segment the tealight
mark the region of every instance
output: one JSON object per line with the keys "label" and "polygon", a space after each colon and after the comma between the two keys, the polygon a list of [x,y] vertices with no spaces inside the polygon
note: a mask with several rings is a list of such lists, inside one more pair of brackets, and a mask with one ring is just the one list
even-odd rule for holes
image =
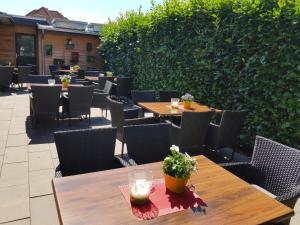
{"label": "tealight", "polygon": [[134,170],[128,174],[129,184],[130,201],[135,204],[141,205],[146,203],[149,201],[149,197],[151,192],[152,184],[152,177],[151,172],[143,170]]}

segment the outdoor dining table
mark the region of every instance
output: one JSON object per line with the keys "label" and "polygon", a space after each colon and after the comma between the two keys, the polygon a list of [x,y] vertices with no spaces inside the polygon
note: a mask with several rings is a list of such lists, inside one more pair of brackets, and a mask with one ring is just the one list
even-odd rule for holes
{"label": "outdoor dining table", "polygon": [[189,109],[184,109],[183,104],[180,103],[178,107],[176,108],[172,107],[170,102],[139,102],[138,105],[144,109],[145,109],[151,112],[155,115],[161,117],[177,116],[181,116],[184,111],[199,112],[205,112],[209,111],[214,110],[218,113],[222,113],[222,110],[210,108],[209,106],[204,105],[194,102],[191,104],[191,108]]}
{"label": "outdoor dining table", "polygon": [[[199,169],[198,173],[193,173],[190,179],[189,183],[193,185],[194,191],[201,200],[203,206],[202,210],[197,211],[187,207],[183,210],[164,215],[148,220],[139,221],[137,217],[133,215],[132,209],[121,193],[120,186],[128,184],[127,176],[130,171],[138,169],[143,169],[152,171],[154,179],[163,179],[162,162],[153,163],[136,166],[90,173],[53,179],[52,184],[58,212],[61,225],[76,225],[78,224],[99,225],[103,224],[108,225],[161,224],[159,225],[175,224],[198,225],[218,225],[225,224],[230,225],[253,224],[271,224],[282,221],[289,218],[294,214],[293,210],[262,192],[252,186],[203,156],[196,156]],[[172,198],[168,201],[172,202]]]}
{"label": "outdoor dining table", "polygon": [[65,69],[58,69],[60,70],[56,70],[56,72],[63,73],[70,73],[75,74],[79,71],[76,70],[73,70],[69,69],[71,70]]}
{"label": "outdoor dining table", "polygon": [[[90,81],[94,81],[95,82],[96,81],[97,83],[99,79],[98,76],[85,76],[86,79]],[[109,77],[108,76],[109,80],[116,81],[117,77]]]}

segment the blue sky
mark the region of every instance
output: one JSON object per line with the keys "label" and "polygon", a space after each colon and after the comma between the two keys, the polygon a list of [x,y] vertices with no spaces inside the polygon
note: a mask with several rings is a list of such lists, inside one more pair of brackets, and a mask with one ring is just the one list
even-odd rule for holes
{"label": "blue sky", "polygon": [[[20,15],[25,15],[34,9],[37,9],[43,6],[48,8],[52,10],[56,10],[60,11],[63,15],[69,19],[90,22],[98,22],[103,23],[108,21],[108,18],[114,19],[120,12],[124,12],[130,10],[137,10],[141,5],[144,12],[145,11],[151,8],[150,0],[2,0],[0,10],[1,11],[11,14]],[[163,0],[155,0],[155,2],[159,3],[163,2]]]}

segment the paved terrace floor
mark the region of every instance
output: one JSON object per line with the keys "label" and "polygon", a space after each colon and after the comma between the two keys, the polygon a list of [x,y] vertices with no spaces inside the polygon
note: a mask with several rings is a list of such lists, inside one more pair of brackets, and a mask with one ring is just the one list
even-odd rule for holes
{"label": "paved terrace floor", "polygon": [[[86,120],[80,121],[81,120],[73,121],[69,127],[67,120],[57,128],[55,123],[44,124],[33,129],[28,118],[29,112],[29,100],[27,92],[15,92],[13,93],[0,93],[0,224],[7,225],[58,225],[59,223],[51,184],[51,180],[54,176],[54,170],[59,163],[56,149],[53,137],[53,131],[88,127],[88,123]],[[102,117],[100,109],[92,109],[91,126],[96,127],[110,126],[110,120]],[[291,222],[292,225],[300,225],[300,201],[298,201],[295,209],[296,213]],[[120,142],[117,141],[115,153],[119,154],[121,150]]]}

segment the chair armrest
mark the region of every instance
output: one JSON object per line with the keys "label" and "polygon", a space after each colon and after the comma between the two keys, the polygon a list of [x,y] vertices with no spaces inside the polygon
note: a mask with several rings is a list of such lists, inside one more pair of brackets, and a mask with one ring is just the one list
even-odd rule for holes
{"label": "chair armrest", "polygon": [[290,207],[293,208],[295,203],[300,195],[300,185],[296,185],[298,186],[295,186],[288,192],[282,195],[276,197],[275,199],[279,201],[284,203]]}
{"label": "chair armrest", "polygon": [[93,89],[94,92],[97,93],[104,93],[104,91],[96,88],[97,89]]}
{"label": "chair armrest", "polygon": [[131,119],[138,118],[139,112],[139,108],[134,108],[130,109],[124,109],[124,118],[127,119]]}
{"label": "chair armrest", "polygon": [[124,121],[124,126],[133,125],[148,124],[152,124],[157,123],[159,122],[156,117],[146,117],[142,118],[128,119],[126,119]]}
{"label": "chair armrest", "polygon": [[212,149],[217,150],[218,146],[218,144],[219,134],[218,136],[220,126],[216,124],[212,123],[210,123],[207,130],[206,139],[205,141],[206,145],[207,145],[212,148]]}
{"label": "chair armrest", "polygon": [[66,99],[69,99],[68,95],[66,94],[68,93],[62,93],[62,97]]}
{"label": "chair armrest", "polygon": [[259,170],[252,166],[253,165],[249,162],[236,162],[234,163],[228,163],[218,164],[221,166],[225,169],[242,179],[247,182],[251,184],[255,184],[261,187],[265,188],[265,176],[263,172]]}
{"label": "chair armrest", "polygon": [[120,155],[115,156],[118,161],[125,167],[129,167],[138,165],[135,161],[128,156],[128,154],[124,154],[123,157],[119,156]]}

